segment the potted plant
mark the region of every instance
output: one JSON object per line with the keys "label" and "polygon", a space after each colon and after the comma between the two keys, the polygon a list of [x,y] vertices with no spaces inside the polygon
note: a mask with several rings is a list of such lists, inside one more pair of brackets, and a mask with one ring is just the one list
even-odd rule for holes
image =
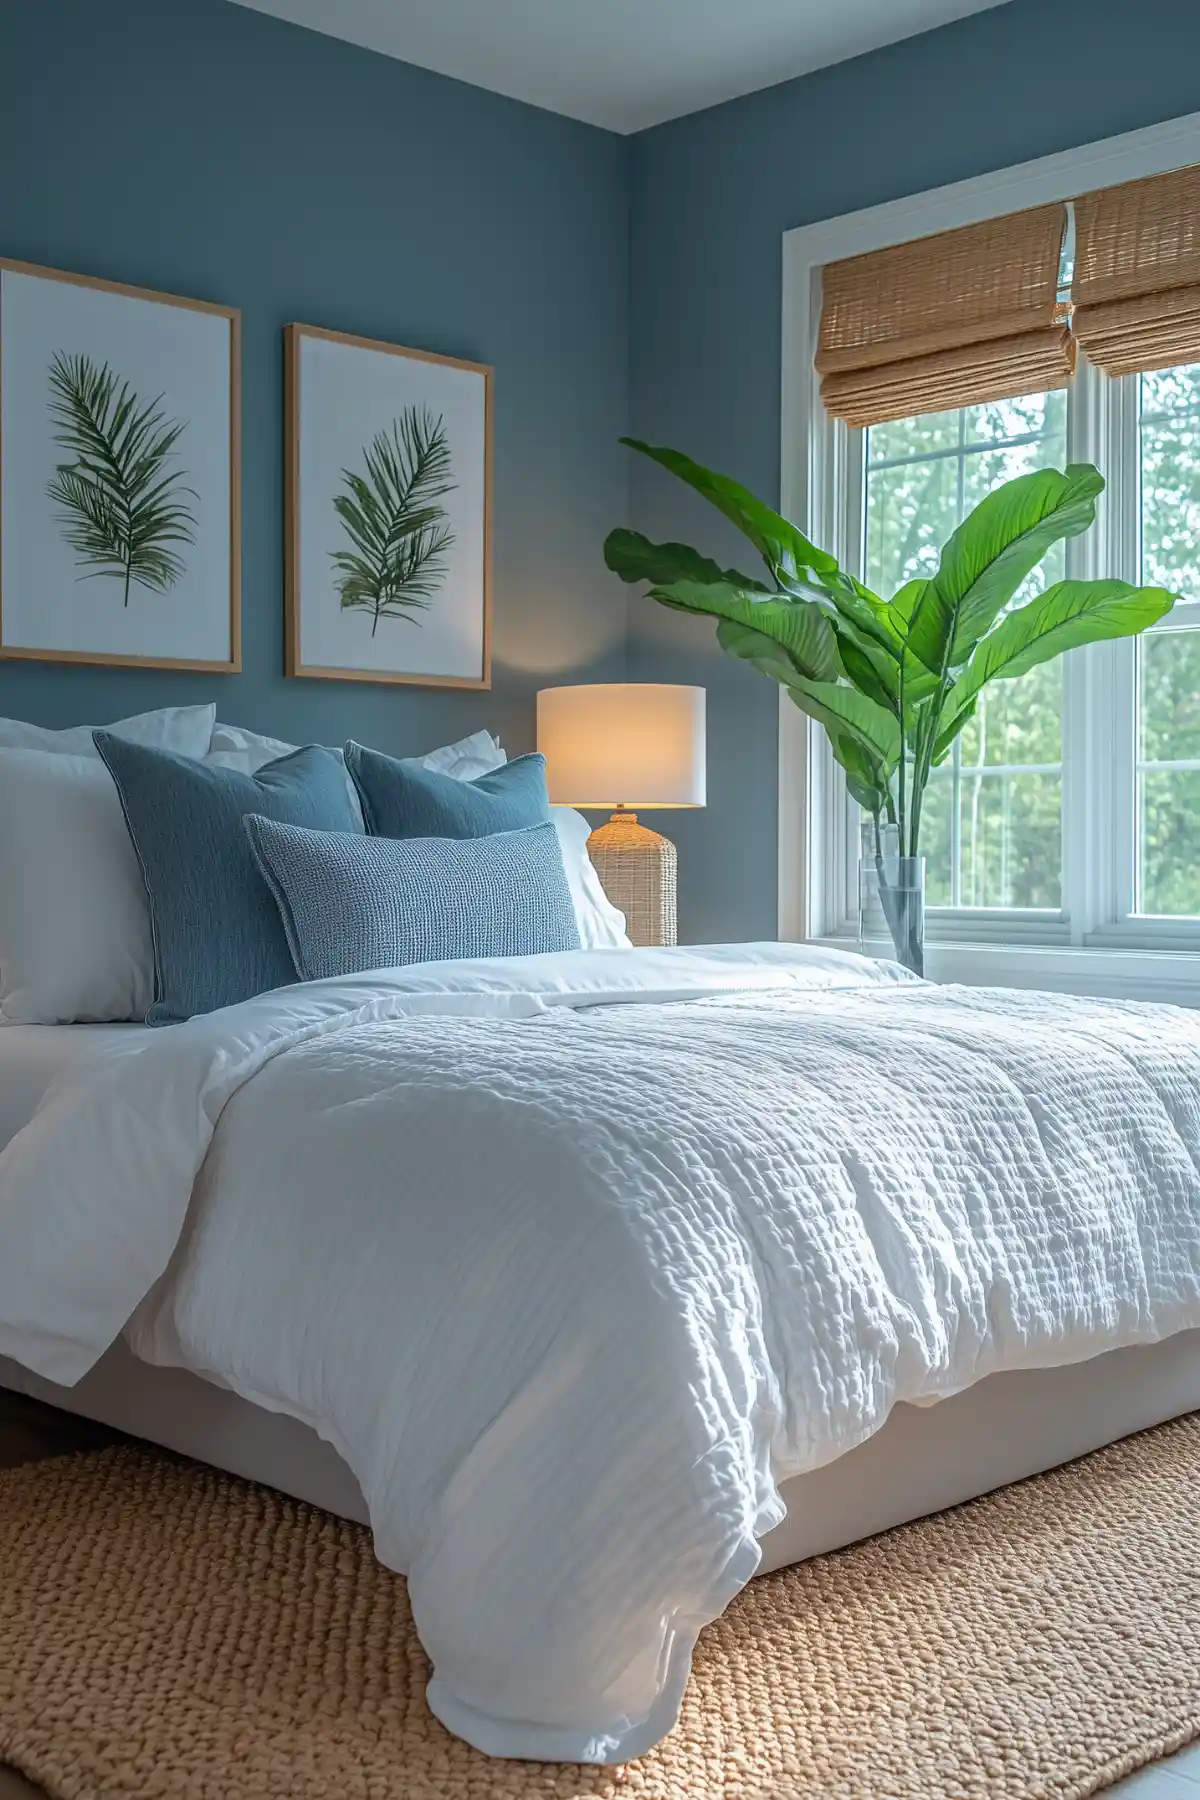
{"label": "potted plant", "polygon": [[743,533],[765,564],[767,581],[722,567],[685,544],[656,544],[632,529],[615,529],[605,541],[605,562],[626,583],[647,582],[649,597],[670,608],[716,617],[719,644],[784,686],[797,706],[823,726],[852,795],[868,818],[863,841],[898,960],[923,974],[922,808],[932,769],[948,756],[986,688],[1087,643],[1139,634],[1171,610],[1175,594],[1114,579],[1061,581],[1017,605],[1017,591],[1053,545],[1090,527],[1104,480],[1091,464],[1040,470],[1007,482],[985,497],[946,542],[935,575],[911,580],[888,599],[875,594],[746,488],[672,449],[621,439],[695,489]]}

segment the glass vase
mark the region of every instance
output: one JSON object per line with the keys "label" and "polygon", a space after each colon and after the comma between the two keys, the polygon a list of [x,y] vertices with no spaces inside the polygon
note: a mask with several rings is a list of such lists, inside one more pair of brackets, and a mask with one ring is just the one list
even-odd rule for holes
{"label": "glass vase", "polygon": [[866,955],[896,960],[921,977],[924,972],[925,857],[900,857],[897,826],[876,824],[870,819],[863,821],[859,869],[859,949]]}

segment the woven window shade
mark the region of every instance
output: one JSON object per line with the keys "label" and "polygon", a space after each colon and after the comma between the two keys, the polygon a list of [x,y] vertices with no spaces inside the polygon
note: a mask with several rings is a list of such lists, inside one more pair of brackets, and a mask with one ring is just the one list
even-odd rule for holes
{"label": "woven window shade", "polygon": [[1114,377],[1200,360],[1200,167],[1189,168],[1092,192],[1076,200],[1076,259],[1073,285],[1076,337],[1091,361]]}
{"label": "woven window shade", "polygon": [[1061,247],[1066,221],[1066,207],[1056,203],[827,265],[823,273],[823,303],[816,363],[824,402],[831,414],[857,427],[1065,386],[1074,368],[1074,346],[1057,296]]}

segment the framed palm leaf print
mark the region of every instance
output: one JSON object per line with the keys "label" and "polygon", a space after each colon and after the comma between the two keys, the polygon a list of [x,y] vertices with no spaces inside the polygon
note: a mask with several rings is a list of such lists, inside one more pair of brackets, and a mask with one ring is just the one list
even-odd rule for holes
{"label": "framed palm leaf print", "polygon": [[295,323],[286,332],[287,426],[287,673],[292,676],[466,688],[490,687],[491,563],[492,370],[487,366]]}
{"label": "framed palm leaf print", "polygon": [[0,259],[0,657],[235,672],[240,668],[240,315],[231,308]]}

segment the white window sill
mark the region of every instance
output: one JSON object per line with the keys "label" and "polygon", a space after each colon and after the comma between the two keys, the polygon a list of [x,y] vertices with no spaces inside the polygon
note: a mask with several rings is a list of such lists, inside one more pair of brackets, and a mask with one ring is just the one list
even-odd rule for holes
{"label": "white window sill", "polygon": [[[1187,951],[968,943],[927,943],[925,954],[926,973],[933,981],[1046,990],[1097,997],[1152,1001],[1200,1007],[1200,953]],[[825,946],[852,951],[858,947],[853,937],[833,936],[813,940]]]}

